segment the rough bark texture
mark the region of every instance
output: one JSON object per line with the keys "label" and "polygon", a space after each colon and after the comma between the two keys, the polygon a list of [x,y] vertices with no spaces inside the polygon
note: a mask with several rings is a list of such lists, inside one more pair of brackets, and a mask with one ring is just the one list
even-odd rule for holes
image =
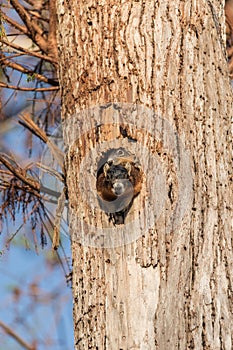
{"label": "rough bark texture", "polygon": [[[230,122],[232,115],[232,93],[228,77],[223,30],[223,5],[216,1],[122,1],[114,0],[65,1],[57,0],[58,22],[58,38],[60,62],[60,81],[62,89],[64,128],[65,141],[67,146],[67,176],[71,217],[70,222],[72,241],[73,271],[74,320],[76,349],[162,349],[232,349],[232,235],[230,225]],[[96,199],[95,178],[101,152],[121,145],[132,150],[140,159],[145,176],[142,192],[136,199],[124,226],[114,228],[100,208]],[[182,212],[186,205],[186,213]]]}

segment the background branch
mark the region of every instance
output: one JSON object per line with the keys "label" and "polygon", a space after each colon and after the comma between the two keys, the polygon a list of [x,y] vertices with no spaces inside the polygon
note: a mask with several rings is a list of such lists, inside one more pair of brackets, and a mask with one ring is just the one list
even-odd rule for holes
{"label": "background branch", "polygon": [[17,334],[16,334],[14,330],[5,324],[4,322],[0,321],[0,327],[17,342],[23,347],[27,350],[36,350],[36,347],[30,345]]}
{"label": "background branch", "polygon": [[22,87],[11,85],[1,82],[0,83],[0,87],[1,87],[14,90],[22,91],[26,91],[30,92],[28,91],[43,92],[54,91],[58,91],[59,89],[59,87],[36,88],[30,88]]}
{"label": "background branch", "polygon": [[10,2],[24,23],[28,30],[28,36],[33,39],[34,42],[39,46],[42,51],[47,52],[48,46],[47,42],[43,37],[43,31],[32,19],[30,15],[27,11],[18,1],[19,0],[10,0]]}
{"label": "background branch", "polygon": [[41,54],[37,52],[26,49],[21,46],[14,44],[13,43],[3,39],[1,39],[1,42],[7,46],[13,48],[26,54],[30,56],[34,56],[34,57],[42,59],[46,61],[48,61],[52,63],[57,64],[57,60],[54,58],[50,57],[46,55]]}
{"label": "background branch", "polygon": [[[35,78],[39,80],[54,86],[57,86],[59,83],[56,81],[52,79],[46,77],[40,74],[36,73],[32,70],[28,69],[17,63],[11,61],[7,59],[4,59],[3,67],[4,66],[6,66],[21,72],[25,74],[31,75]],[[0,55],[1,59],[5,56],[1,55]]]}

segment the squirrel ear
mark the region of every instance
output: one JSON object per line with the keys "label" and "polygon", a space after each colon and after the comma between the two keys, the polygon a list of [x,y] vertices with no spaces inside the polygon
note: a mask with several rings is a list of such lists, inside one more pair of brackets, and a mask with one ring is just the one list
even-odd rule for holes
{"label": "squirrel ear", "polygon": [[131,165],[129,162],[127,162],[124,167],[125,167],[125,169],[127,170],[129,177],[131,173],[131,168],[132,170]]}
{"label": "squirrel ear", "polygon": [[110,167],[111,166],[107,163],[106,162],[103,168],[104,176],[107,177],[107,173]]}

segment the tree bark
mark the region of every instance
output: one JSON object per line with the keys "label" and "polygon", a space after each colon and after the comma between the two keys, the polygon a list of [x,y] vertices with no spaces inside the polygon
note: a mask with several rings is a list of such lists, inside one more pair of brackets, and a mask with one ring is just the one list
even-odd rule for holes
{"label": "tree bark", "polygon": [[[66,167],[70,214],[70,231],[72,240],[74,317],[75,343],[76,349],[160,349],[232,349],[232,235],[230,225],[230,190],[231,154],[230,122],[232,115],[232,93],[228,76],[224,37],[224,4],[215,1],[122,1],[114,0],[65,1],[57,0],[58,21],[59,73],[62,92],[62,110],[65,142],[67,147]],[[124,225],[114,226],[99,206],[95,184],[99,161],[105,151],[122,146],[135,154],[140,162],[144,173],[142,192],[135,200]]]}

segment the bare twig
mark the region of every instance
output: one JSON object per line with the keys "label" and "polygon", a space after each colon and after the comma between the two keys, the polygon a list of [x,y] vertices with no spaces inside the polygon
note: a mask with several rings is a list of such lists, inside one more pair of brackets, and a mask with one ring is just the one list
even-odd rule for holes
{"label": "bare twig", "polygon": [[[58,82],[52,79],[50,79],[40,74],[36,73],[31,70],[26,68],[19,64],[11,61],[7,59],[5,59],[4,62],[4,66],[6,66],[21,72],[25,74],[31,75],[35,78],[39,80],[49,84],[53,86],[57,86],[58,84]],[[2,54],[0,56],[1,58],[4,57]]]}
{"label": "bare twig", "polygon": [[53,57],[58,57],[58,51],[56,37],[56,29],[57,25],[56,16],[56,1],[52,0],[49,0],[49,13],[50,15],[49,20],[49,24],[48,43],[48,54]]}
{"label": "bare twig", "polygon": [[0,322],[0,327],[17,342],[23,347],[27,350],[36,350],[35,346],[32,346],[30,345],[17,334],[16,334],[14,330],[1,321]]}
{"label": "bare twig", "polygon": [[12,55],[7,57],[2,55],[1,54],[0,63],[3,67],[4,65],[4,61],[9,61],[7,60],[12,59],[17,57],[21,57],[25,54],[21,53],[14,53],[16,54],[12,54]]}
{"label": "bare twig", "polygon": [[34,17],[38,18],[37,19],[45,22],[48,23],[49,21],[48,19],[41,16],[40,13],[36,12],[38,11],[32,10],[29,9],[28,12],[29,13]]}
{"label": "bare twig", "polygon": [[25,0],[25,2],[32,6],[33,6],[34,9],[38,11],[40,11],[42,9],[43,5],[43,1],[33,0]]}
{"label": "bare twig", "polygon": [[28,33],[28,29],[24,26],[20,25],[19,23],[15,21],[11,18],[6,15],[6,14],[2,12],[1,15],[3,19],[15,28],[21,32],[27,35]]}
{"label": "bare twig", "polygon": [[3,39],[1,39],[1,42],[6,45],[17,50],[22,52],[30,56],[33,56],[55,64],[57,64],[57,62],[55,58],[49,57],[49,56],[38,53],[37,52],[28,50],[18,45],[14,44],[13,43]]}
{"label": "bare twig", "polygon": [[19,0],[10,0],[10,2],[24,23],[28,30],[28,36],[32,38],[34,42],[38,45],[43,52],[47,52],[48,46],[47,42],[43,37],[43,31],[32,19],[30,15],[27,11],[18,1]]}
{"label": "bare twig", "polygon": [[7,84],[2,82],[0,82],[0,87],[1,87],[14,90],[23,91],[31,91],[40,92],[53,91],[57,91],[59,90],[59,86],[56,87],[56,86],[44,88],[32,88],[20,87],[12,85]]}

